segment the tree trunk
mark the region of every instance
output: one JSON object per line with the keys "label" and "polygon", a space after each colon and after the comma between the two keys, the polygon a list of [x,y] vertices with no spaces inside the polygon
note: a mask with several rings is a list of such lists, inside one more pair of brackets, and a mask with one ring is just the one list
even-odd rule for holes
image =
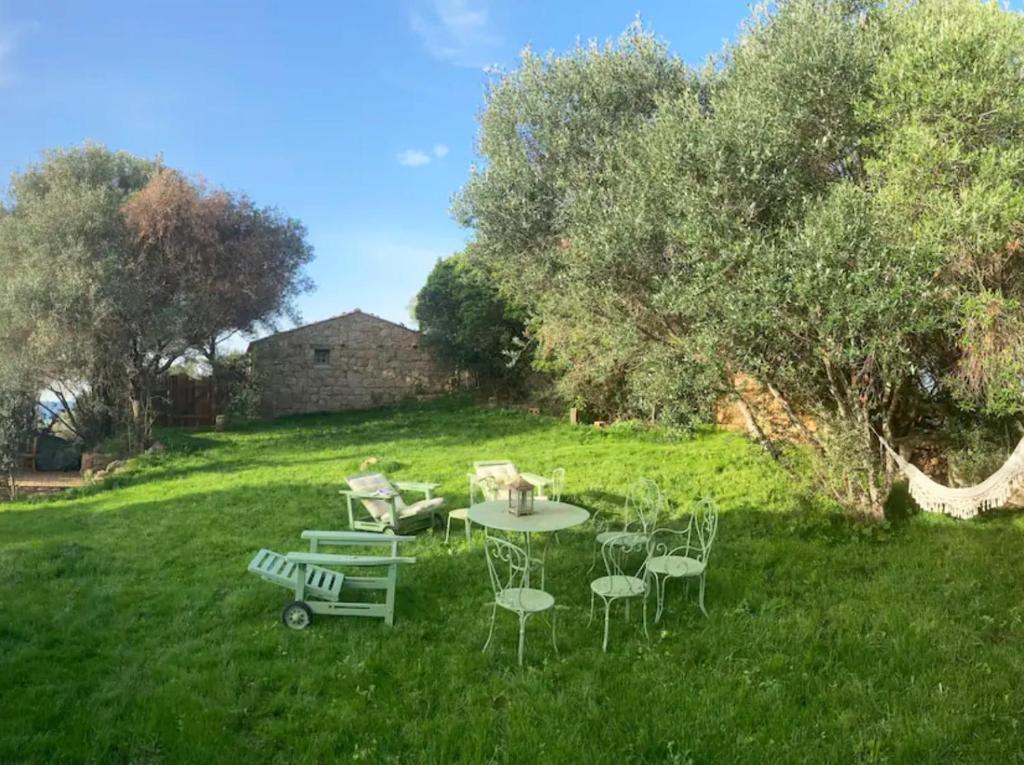
{"label": "tree trunk", "polygon": [[820,451],[822,446],[819,440],[807,427],[803,421],[794,411],[788,402],[782,395],[778,389],[771,383],[767,381],[766,385],[773,398],[787,416],[790,421],[801,433],[810,444]]}
{"label": "tree trunk", "polygon": [[733,391],[745,423],[745,426],[749,436],[771,454],[773,458],[777,457],[776,452],[757,421],[752,409],[738,389],[734,387]]}
{"label": "tree trunk", "polygon": [[868,500],[867,513],[873,520],[884,520],[884,500],[881,496],[879,482],[879,466],[875,456],[878,449],[873,431],[870,425],[870,413],[863,409],[859,413],[859,425],[865,445],[867,458],[865,467],[867,475],[865,488]]}
{"label": "tree trunk", "polygon": [[210,387],[211,403],[211,412],[214,422],[216,422],[216,418],[219,413],[218,406],[218,382],[217,365],[217,342],[216,338],[211,338],[209,347],[204,350],[210,365],[211,383]]}
{"label": "tree trunk", "polygon": [[151,387],[146,372],[135,370],[130,377],[129,386],[129,402],[128,443],[130,454],[138,454],[145,449],[150,435],[151,395]]}

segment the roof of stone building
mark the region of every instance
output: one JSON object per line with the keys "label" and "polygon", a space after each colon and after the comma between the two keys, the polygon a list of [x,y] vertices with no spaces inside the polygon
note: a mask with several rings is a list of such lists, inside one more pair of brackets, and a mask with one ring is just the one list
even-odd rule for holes
{"label": "roof of stone building", "polygon": [[339,321],[356,316],[360,316],[384,323],[388,324],[414,334],[419,334],[418,330],[413,329],[402,324],[385,319],[374,314],[362,311],[358,308],[347,312],[286,330],[284,330],[250,342],[249,347],[278,337],[323,324]]}

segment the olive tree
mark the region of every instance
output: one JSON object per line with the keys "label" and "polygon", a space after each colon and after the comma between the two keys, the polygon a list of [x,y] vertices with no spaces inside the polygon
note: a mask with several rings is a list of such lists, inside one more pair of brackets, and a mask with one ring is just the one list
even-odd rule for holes
{"label": "olive tree", "polygon": [[17,498],[16,474],[19,456],[31,438],[36,424],[36,404],[38,392],[33,376],[25,366],[14,358],[0,359],[0,477],[6,485],[11,499]]}
{"label": "olive tree", "polygon": [[790,0],[757,9],[738,40],[702,70],[689,70],[643,29],[633,28],[616,45],[584,47],[562,57],[525,55],[521,67],[492,85],[481,121],[482,169],[471,176],[455,210],[476,233],[476,247],[496,269],[520,276],[533,292],[531,324],[543,343],[539,361],[557,367],[569,392],[607,408],[609,414],[649,414],[686,423],[708,418],[715,398],[732,394],[737,373],[754,374],[787,410],[812,414],[826,426],[814,441],[837,476],[838,496],[852,506],[879,512],[888,479],[877,434],[892,441],[971,411],[985,417],[1014,415],[1023,409],[1021,241],[1024,104],[1019,50],[1024,49],[1024,18],[997,6],[968,0],[887,3],[849,0]]}
{"label": "olive tree", "polygon": [[5,320],[0,331],[0,346],[17,346],[47,382],[73,383],[110,399],[125,421],[132,450],[143,448],[149,435],[152,399],[158,379],[189,349],[200,348],[213,357],[218,338],[233,331],[247,331],[290,310],[295,296],[309,285],[300,271],[312,256],[302,225],[270,209],[258,208],[243,196],[207,191],[155,161],[89,144],[81,148],[49,152],[40,163],[13,177],[6,212],[0,219],[0,268],[11,277],[3,287]]}

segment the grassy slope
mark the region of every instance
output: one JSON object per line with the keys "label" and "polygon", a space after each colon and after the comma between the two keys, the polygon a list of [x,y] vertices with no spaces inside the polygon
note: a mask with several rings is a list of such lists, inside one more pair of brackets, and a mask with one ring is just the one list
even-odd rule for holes
{"label": "grassy slope", "polygon": [[[868,533],[813,513],[795,513],[797,488],[768,459],[735,435],[714,434],[675,444],[569,427],[549,420],[442,402],[409,409],[296,419],[231,434],[170,435],[171,453],[129,478],[122,489],[0,510],[0,762],[329,762],[915,762],[1024,762],[1020,711],[1024,706],[1021,522],[1012,518],[966,523],[919,516],[891,531]],[[256,548],[298,549],[301,529],[344,527],[338,483],[368,455],[382,456],[393,477],[441,481],[451,508],[465,503],[465,474],[472,459],[509,457],[535,472],[567,467],[569,500],[608,511],[619,506],[629,477],[644,474],[663,482],[677,505],[704,491],[717,496],[724,511],[709,580],[707,621],[678,588],[669,593],[667,617],[646,643],[637,620],[614,615],[610,653],[600,653],[600,626],[586,626],[592,529],[564,534],[549,555],[548,587],[561,604],[557,657],[538,620],[527,635],[527,669],[515,668],[513,617],[499,618],[493,649],[482,655],[489,595],[481,549],[427,534],[411,547],[420,563],[402,571],[397,624],[390,630],[377,621],[322,618],[307,632],[290,632],[277,621],[287,593],[243,572]]]}

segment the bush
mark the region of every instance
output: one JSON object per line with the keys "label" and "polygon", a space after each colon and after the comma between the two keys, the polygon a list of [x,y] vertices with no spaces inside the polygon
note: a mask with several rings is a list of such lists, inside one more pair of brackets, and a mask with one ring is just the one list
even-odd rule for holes
{"label": "bush", "polygon": [[501,392],[519,391],[531,364],[532,347],[525,337],[525,327],[522,314],[501,297],[491,277],[465,252],[438,261],[416,299],[415,316],[420,325],[424,340],[443,360],[461,372],[468,372],[477,386]]}
{"label": "bush", "polygon": [[23,384],[0,382],[0,477],[6,478],[11,498],[16,497],[16,486],[13,475],[18,467],[19,454],[24,450],[27,442],[31,438],[36,422],[36,399],[35,392]]}
{"label": "bush", "polygon": [[1010,431],[1009,427],[993,423],[975,422],[954,427],[951,432],[951,447],[947,455],[948,473],[948,483],[952,486],[963,486],[976,484],[982,482],[1001,467],[1015,447],[1018,434]]}
{"label": "bush", "polygon": [[259,388],[255,380],[251,359],[248,354],[233,352],[217,359],[213,372],[215,377],[218,401],[218,410],[234,418],[243,420],[254,419],[258,417],[260,398]]}

